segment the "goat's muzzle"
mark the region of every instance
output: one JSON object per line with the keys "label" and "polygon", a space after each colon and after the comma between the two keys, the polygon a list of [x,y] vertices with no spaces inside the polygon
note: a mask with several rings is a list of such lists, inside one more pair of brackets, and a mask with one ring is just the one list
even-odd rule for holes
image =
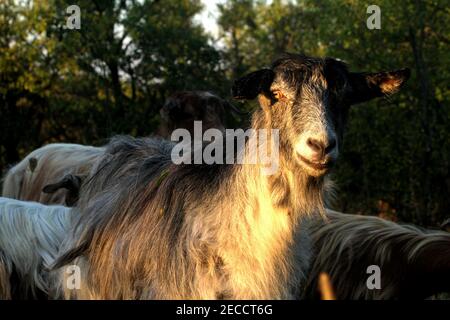
{"label": "goat's muzzle", "polygon": [[338,144],[334,134],[327,134],[311,135],[305,134],[300,140],[295,149],[295,157],[308,174],[314,176],[320,176],[326,174],[336,161],[338,154]]}

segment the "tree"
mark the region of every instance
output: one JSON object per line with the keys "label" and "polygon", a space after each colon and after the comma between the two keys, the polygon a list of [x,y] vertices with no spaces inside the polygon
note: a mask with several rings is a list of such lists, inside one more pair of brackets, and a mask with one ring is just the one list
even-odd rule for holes
{"label": "tree", "polygon": [[[9,0],[1,7],[2,49],[0,57],[0,71],[2,83],[2,100],[1,119],[3,127],[0,168],[19,160],[25,153],[47,142],[58,141],[78,142],[86,144],[102,143],[113,134],[120,133],[138,135],[148,135],[156,128],[159,117],[159,109],[167,96],[177,90],[194,89],[216,89],[220,95],[227,91],[220,63],[221,55],[211,44],[210,38],[193,18],[202,8],[199,0],[169,1],[82,0],[77,2],[81,12],[81,30],[65,28],[68,16],[66,9],[73,2],[64,0],[40,1],[20,1]],[[27,101],[27,109],[21,106]]]}
{"label": "tree", "polygon": [[[41,143],[40,129],[44,123],[44,119],[48,106],[48,99],[51,80],[53,76],[51,69],[52,62],[48,57],[48,50],[41,50],[45,48],[51,48],[52,42],[42,36],[46,26],[45,22],[39,21],[38,17],[45,15],[45,10],[38,6],[31,8],[11,0],[6,0],[0,4],[0,55],[0,171],[4,163],[13,163],[19,160],[20,150],[26,148],[26,143]],[[37,21],[32,25],[31,20]]]}

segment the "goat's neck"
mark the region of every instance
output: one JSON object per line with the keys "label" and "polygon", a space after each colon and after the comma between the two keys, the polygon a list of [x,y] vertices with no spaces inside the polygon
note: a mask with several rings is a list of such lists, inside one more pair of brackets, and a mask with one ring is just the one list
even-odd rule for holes
{"label": "goat's neck", "polygon": [[[325,177],[314,178],[306,174],[297,162],[293,159],[292,152],[283,141],[284,128],[279,130],[277,139],[272,123],[267,111],[258,110],[254,115],[252,122],[252,129],[256,131],[264,128],[267,135],[265,140],[258,132],[257,152],[269,153],[268,158],[277,163],[264,164],[258,161],[254,164],[236,165],[234,172],[232,194],[242,200],[242,205],[254,207],[255,202],[260,202],[262,211],[282,211],[292,216],[293,221],[302,216],[323,212],[324,204],[332,188],[332,183]],[[245,148],[244,163],[251,163],[255,150],[252,150],[252,145],[247,141]]]}
{"label": "goat's neck", "polygon": [[[298,268],[296,253],[298,248],[303,243],[298,243],[299,229],[298,223],[301,217],[320,210],[323,206],[321,182],[314,186],[309,184],[313,183],[296,170],[291,163],[287,161],[284,155],[280,151],[279,168],[273,175],[268,175],[264,170],[264,165],[257,164],[237,165],[234,170],[232,182],[227,189],[227,194],[221,199],[227,199],[222,207],[223,217],[219,230],[219,253],[226,265],[230,266],[229,283],[235,298],[289,298],[289,283],[297,280],[301,272]],[[261,121],[257,117],[254,121],[253,129],[259,129]],[[242,288],[246,288],[247,292],[241,292]],[[266,126],[261,128],[270,129]]]}

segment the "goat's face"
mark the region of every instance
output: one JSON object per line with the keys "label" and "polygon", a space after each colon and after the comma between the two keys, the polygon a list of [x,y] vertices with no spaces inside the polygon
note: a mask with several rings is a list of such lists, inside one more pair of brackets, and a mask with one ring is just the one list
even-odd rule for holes
{"label": "goat's face", "polygon": [[350,105],[369,100],[376,97],[391,94],[397,91],[409,76],[409,70],[403,70],[391,72],[370,73],[350,73],[343,62],[330,58],[312,58],[300,55],[287,54],[275,61],[270,69],[265,69],[254,72],[236,81],[233,87],[233,97],[243,99],[252,99],[258,96],[261,106],[264,110],[272,128],[280,128],[280,145],[287,153],[287,157],[294,159],[304,170],[308,175],[316,177],[323,176],[336,161],[342,141],[343,131]]}

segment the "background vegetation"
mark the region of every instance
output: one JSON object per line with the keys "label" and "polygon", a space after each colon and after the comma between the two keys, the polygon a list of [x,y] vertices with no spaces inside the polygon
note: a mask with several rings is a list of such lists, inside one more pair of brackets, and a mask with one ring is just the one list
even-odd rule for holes
{"label": "background vegetation", "polygon": [[[406,90],[388,100],[379,100],[352,108],[342,158],[335,174],[339,189],[336,209],[355,213],[378,214],[391,219],[413,222],[426,226],[436,226],[450,215],[450,156],[449,23],[450,11],[445,0],[376,0],[381,9],[382,30],[370,30],[366,28],[367,2],[358,0],[321,0],[275,1],[228,0],[219,5],[219,35],[213,38],[194,18],[203,8],[199,0],[80,0],[76,1],[56,0],[0,0],[0,170],[4,170],[35,148],[46,143],[60,141],[88,144],[100,144],[113,134],[148,135],[155,129],[159,121],[158,112],[166,97],[175,91],[195,89],[211,90],[227,98],[231,81],[247,72],[268,64],[276,55],[285,51],[340,58],[348,62],[353,70],[372,71],[410,66],[413,73]],[[64,9],[75,3],[81,7],[81,30],[65,29],[67,15]],[[239,127],[246,119],[234,119],[232,125]]]}

